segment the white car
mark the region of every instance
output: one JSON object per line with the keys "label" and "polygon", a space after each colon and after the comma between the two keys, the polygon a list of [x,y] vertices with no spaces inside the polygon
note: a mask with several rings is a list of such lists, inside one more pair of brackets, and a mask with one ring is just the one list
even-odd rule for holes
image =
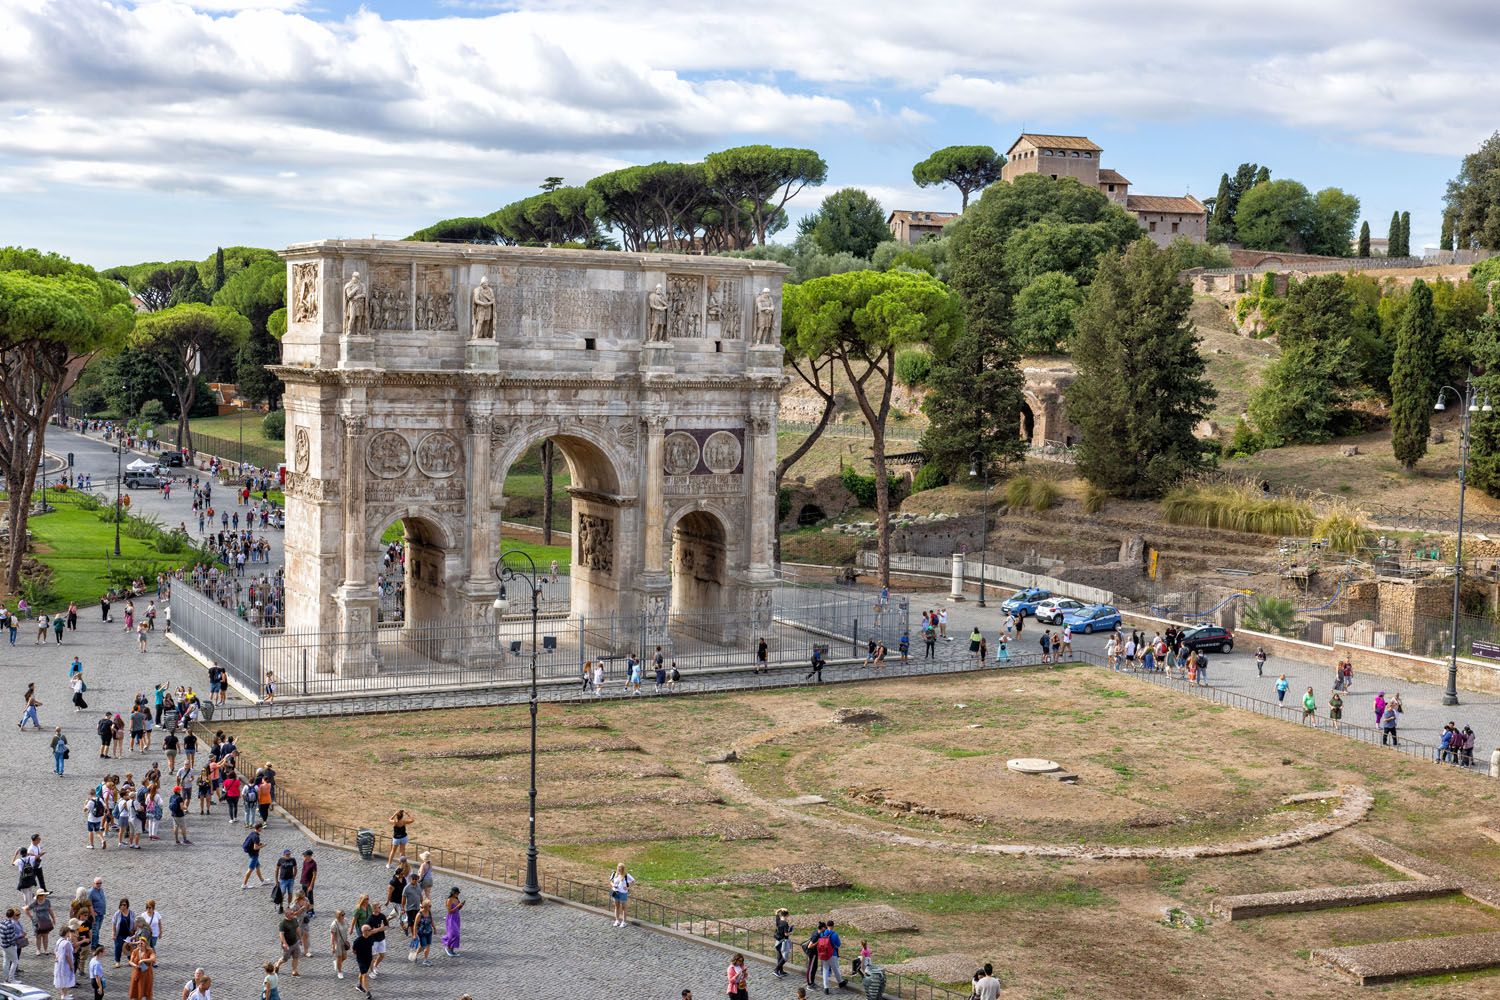
{"label": "white car", "polygon": [[1082,603],[1073,599],[1065,597],[1052,597],[1041,602],[1036,606],[1035,617],[1037,621],[1052,624],[1061,624],[1066,613],[1070,611],[1076,611],[1084,607]]}
{"label": "white car", "polygon": [[51,1000],[51,994],[45,990],[29,986],[25,984],[16,982],[2,982],[0,986],[0,1000]]}

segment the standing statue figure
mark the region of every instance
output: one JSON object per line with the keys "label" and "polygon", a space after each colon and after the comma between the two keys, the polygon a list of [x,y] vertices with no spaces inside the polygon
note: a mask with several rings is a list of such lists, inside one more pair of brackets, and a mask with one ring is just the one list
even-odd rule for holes
{"label": "standing statue figure", "polygon": [[755,296],[755,346],[773,346],[776,342],[774,331],[775,303],[769,287],[763,289]]}
{"label": "standing statue figure", "polygon": [[360,273],[356,271],[344,286],[344,333],[348,336],[366,336],[369,330],[366,287],[360,279]]}
{"label": "standing statue figure", "polygon": [[653,290],[648,295],[648,306],[650,313],[650,323],[648,337],[648,343],[667,343],[667,316],[669,303],[662,284],[657,284]]}
{"label": "standing statue figure", "polygon": [[494,339],[494,318],[495,298],[494,291],[490,286],[488,277],[484,276],[473,290],[471,298],[471,339]]}

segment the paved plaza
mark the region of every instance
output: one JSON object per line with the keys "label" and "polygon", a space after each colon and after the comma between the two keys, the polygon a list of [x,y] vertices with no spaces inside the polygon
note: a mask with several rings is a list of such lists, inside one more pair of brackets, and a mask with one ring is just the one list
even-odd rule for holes
{"label": "paved plaza", "polygon": [[[266,887],[241,892],[243,826],[230,826],[222,805],[211,818],[189,815],[191,847],[144,841],[141,851],[86,851],[82,810],[88,791],[105,773],[144,772],[152,760],[165,762],[157,751],[117,761],[99,760],[93,726],[103,708],[126,711],[135,692],[150,692],[155,683],[204,685],[203,669],[155,635],[149,653],[139,655],[118,624],[103,625],[96,609],[85,609],[78,632],[66,634],[63,645],[34,646],[24,629],[15,648],[0,643],[0,674],[18,717],[18,695],[28,682],[36,681],[43,732],[19,732],[12,721],[0,729],[0,756],[7,764],[1,787],[0,835],[8,856],[38,831],[44,836],[46,881],[58,911],[64,913],[75,889],[102,875],[111,911],[124,894],[138,911],[146,898],[155,898],[165,921],[155,995],[174,998],[193,968],[203,966],[214,979],[216,998],[258,997],[263,962],[277,958],[277,914]],[[462,958],[448,960],[435,948],[432,968],[401,962],[403,945],[396,941],[372,993],[418,1000],[454,1000],[467,991],[475,997],[562,997],[677,998],[684,987],[703,997],[719,995],[726,958],[716,950],[634,927],[613,930],[607,918],[557,904],[523,909],[513,893],[438,874],[434,899],[459,884],[465,896]],[[388,875],[381,862],[365,863],[349,852],[316,848],[319,866],[313,959],[307,960],[301,978],[281,975],[285,1000],[354,996],[353,979],[336,980],[327,953],[327,925],[336,907],[351,912],[361,892],[381,898]],[[286,846],[297,856],[312,843],[275,814],[264,839],[267,864]],[[90,712],[74,712],[65,678],[75,653],[83,660]],[[66,776],[54,775],[48,741],[55,725],[62,725],[73,749]],[[24,981],[50,988],[52,960],[26,957]],[[274,761],[280,773],[296,783],[297,760]],[[124,996],[127,978],[114,972],[109,995]],[[753,969],[763,985],[769,974]]]}

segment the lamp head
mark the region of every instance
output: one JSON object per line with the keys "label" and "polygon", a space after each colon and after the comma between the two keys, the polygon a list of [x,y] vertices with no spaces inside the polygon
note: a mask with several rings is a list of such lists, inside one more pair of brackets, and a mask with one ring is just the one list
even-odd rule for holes
{"label": "lamp head", "polygon": [[1435,411],[1444,411],[1446,407],[1441,395],[1433,407]]}
{"label": "lamp head", "polygon": [[493,603],[494,610],[498,612],[502,612],[508,609],[509,604],[506,587],[502,584],[498,595]]}

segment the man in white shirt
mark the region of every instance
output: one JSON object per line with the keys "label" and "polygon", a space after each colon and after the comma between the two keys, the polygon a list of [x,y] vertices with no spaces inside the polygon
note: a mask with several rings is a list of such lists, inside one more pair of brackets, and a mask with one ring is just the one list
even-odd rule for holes
{"label": "man in white shirt", "polygon": [[983,970],[984,974],[974,985],[974,992],[978,1000],[998,1000],[1001,988],[1000,981],[994,976],[991,964],[986,962]]}
{"label": "man in white shirt", "polygon": [[189,995],[187,1000],[212,1000],[211,985],[211,978],[204,974],[199,981],[197,986]]}

